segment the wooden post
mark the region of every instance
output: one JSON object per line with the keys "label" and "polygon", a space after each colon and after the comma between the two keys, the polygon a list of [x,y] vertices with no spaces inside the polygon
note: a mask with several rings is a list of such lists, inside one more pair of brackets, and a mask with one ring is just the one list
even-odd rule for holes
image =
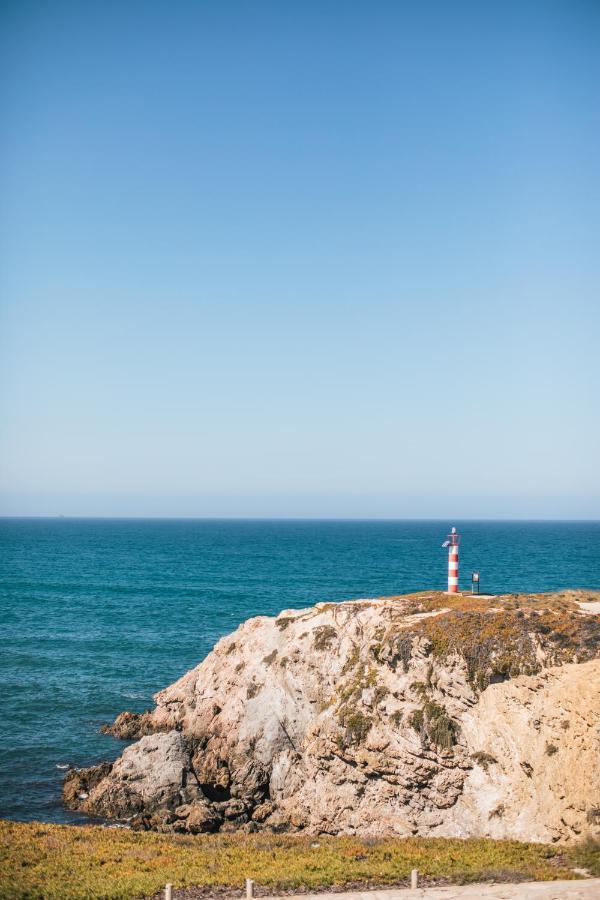
{"label": "wooden post", "polygon": [[165,887],[164,896],[164,900],[172,900],[172,885],[171,883],[167,883]]}
{"label": "wooden post", "polygon": [[250,879],[246,879],[246,896],[247,900],[251,900],[254,896],[254,880]]}
{"label": "wooden post", "polygon": [[411,889],[415,891],[418,887],[418,870],[414,868],[411,872]]}

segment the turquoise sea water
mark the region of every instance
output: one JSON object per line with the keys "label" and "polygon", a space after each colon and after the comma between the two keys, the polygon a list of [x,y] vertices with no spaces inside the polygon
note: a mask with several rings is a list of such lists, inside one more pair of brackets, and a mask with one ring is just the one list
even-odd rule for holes
{"label": "turquoise sea water", "polygon": [[[145,520],[0,519],[0,611],[3,634],[0,668],[2,740],[0,754],[0,817],[57,821],[83,821],[60,805],[61,764],[85,765],[118,755],[124,744],[98,733],[99,726],[124,709],[140,711],[150,706],[152,694],[180,676],[205,656],[217,639],[250,616],[310,605],[317,601],[382,595],[445,586],[447,554],[441,548],[450,522]],[[470,571],[480,568],[484,592],[549,590],[564,587],[600,588],[600,523],[455,522],[461,532],[461,586],[468,587]]]}

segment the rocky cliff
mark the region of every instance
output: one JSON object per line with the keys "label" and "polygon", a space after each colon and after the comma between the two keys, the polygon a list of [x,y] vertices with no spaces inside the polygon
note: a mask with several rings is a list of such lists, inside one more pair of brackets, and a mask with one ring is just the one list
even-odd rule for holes
{"label": "rocky cliff", "polygon": [[128,821],[135,827],[184,832],[274,829],[330,833],[512,837],[525,840],[556,841],[600,834],[600,594],[570,591],[557,594],[473,598],[432,593],[334,603],[249,620],[218,644],[202,663],[155,697],[156,709],[141,715],[123,713],[110,730],[126,738],[138,738],[115,763],[68,772],[63,795],[70,806],[96,815]]}

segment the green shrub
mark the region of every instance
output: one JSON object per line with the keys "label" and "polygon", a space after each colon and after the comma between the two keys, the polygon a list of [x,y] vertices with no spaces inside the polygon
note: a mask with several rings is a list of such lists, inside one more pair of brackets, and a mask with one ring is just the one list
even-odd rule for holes
{"label": "green shrub", "polygon": [[324,651],[330,648],[333,642],[338,639],[338,634],[335,628],[329,625],[325,625],[315,629],[314,636],[314,648],[318,651]]}
{"label": "green shrub", "polygon": [[486,773],[490,764],[496,764],[498,761],[494,756],[484,751],[476,751],[475,753],[471,754],[471,758],[483,768]]}
{"label": "green shrub", "polygon": [[246,694],[247,699],[251,699],[255,697],[262,689],[263,685],[259,684],[255,682],[251,682],[248,686]]}
{"label": "green shrub", "polygon": [[339,720],[344,732],[338,739],[338,745],[342,747],[353,745],[359,745],[363,743],[373,725],[373,719],[365,715],[359,711],[350,711],[346,709],[340,712]]}
{"label": "green shrub", "polygon": [[428,685],[424,682],[420,681],[416,681],[411,683],[410,688],[414,693],[418,694],[421,698],[425,698],[428,692]]}
{"label": "green shrub", "polygon": [[409,725],[418,732],[423,743],[432,744],[440,749],[449,750],[455,745],[459,731],[459,725],[447,715],[445,708],[436,702],[428,700],[421,709],[413,710],[409,717]]}
{"label": "green shrub", "polygon": [[355,643],[351,652],[348,656],[346,660],[342,669],[342,675],[346,675],[353,669],[357,666],[360,660],[360,654],[358,646]]}
{"label": "green shrub", "polygon": [[423,729],[424,725],[424,713],[422,709],[414,709],[409,715],[408,720],[408,724],[416,731],[420,733]]}

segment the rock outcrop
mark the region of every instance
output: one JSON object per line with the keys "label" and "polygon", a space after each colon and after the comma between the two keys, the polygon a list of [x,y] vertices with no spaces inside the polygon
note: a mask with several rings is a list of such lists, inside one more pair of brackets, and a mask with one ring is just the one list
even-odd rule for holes
{"label": "rock outcrop", "polygon": [[554,841],[579,838],[600,832],[600,619],[597,593],[572,591],[560,594],[473,598],[428,592],[404,597],[317,604],[313,609],[283,611],[277,618],[260,617],[249,620],[218,644],[202,663],[155,697],[156,709],[144,714],[121,714],[110,732],[130,739],[139,737],[115,763],[68,772],[63,795],[70,806],[97,815],[127,821],[135,827],[187,832],[275,829],[328,833],[514,837],[525,840]]}
{"label": "rock outcrop", "polygon": [[110,734],[123,740],[135,740],[146,735],[153,734],[158,730],[153,719],[151,712],[139,713],[134,713],[126,711],[117,716],[114,722],[110,725],[105,725],[100,728],[101,733]]}

